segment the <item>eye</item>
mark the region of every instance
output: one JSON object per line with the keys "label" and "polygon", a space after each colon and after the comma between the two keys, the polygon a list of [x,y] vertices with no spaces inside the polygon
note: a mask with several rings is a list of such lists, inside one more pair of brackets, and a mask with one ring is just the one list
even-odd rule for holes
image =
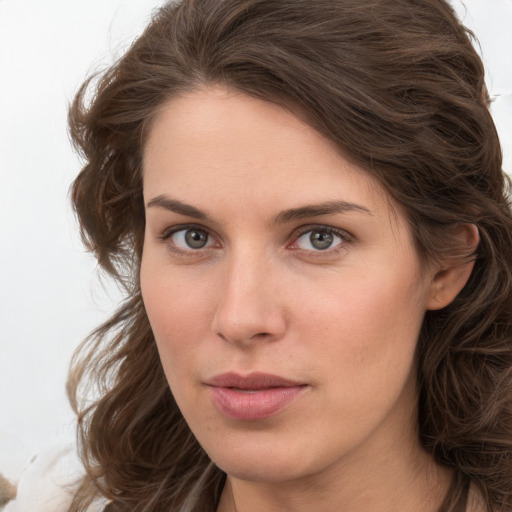
{"label": "eye", "polygon": [[189,250],[197,250],[207,248],[215,245],[215,242],[206,230],[196,227],[185,228],[177,230],[165,236],[166,239],[172,241],[174,245],[180,249]]}
{"label": "eye", "polygon": [[344,243],[346,236],[340,231],[333,228],[325,227],[318,227],[320,228],[311,229],[299,235],[294,243],[295,248],[311,251],[324,251],[329,249],[333,249]]}

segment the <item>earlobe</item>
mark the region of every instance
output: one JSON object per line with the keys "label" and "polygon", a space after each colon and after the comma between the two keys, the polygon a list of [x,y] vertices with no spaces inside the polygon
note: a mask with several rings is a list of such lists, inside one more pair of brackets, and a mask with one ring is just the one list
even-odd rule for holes
{"label": "earlobe", "polygon": [[474,260],[470,257],[476,252],[479,242],[479,233],[476,224],[460,224],[455,227],[453,234],[456,250],[443,260],[438,263],[433,273],[431,284],[430,293],[427,306],[427,310],[438,310],[447,306],[451,303],[464,287],[469,279],[474,266]]}

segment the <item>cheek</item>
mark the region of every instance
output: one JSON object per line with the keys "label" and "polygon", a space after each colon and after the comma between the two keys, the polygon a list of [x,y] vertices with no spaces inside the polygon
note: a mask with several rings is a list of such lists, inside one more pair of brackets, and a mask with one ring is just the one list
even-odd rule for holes
{"label": "cheek", "polygon": [[152,250],[151,247],[143,253],[140,277],[142,295],[146,310],[155,334],[167,329],[182,329],[186,326],[192,327],[196,323],[191,321],[201,310],[207,297],[205,293],[208,288],[208,283],[203,279],[198,279],[196,274],[188,267],[180,268],[166,263],[165,252],[161,256],[160,251]]}
{"label": "cheek", "polygon": [[303,308],[307,312],[296,329],[302,339],[311,340],[317,358],[322,358],[325,365],[330,368],[330,373],[343,389],[354,396],[367,392],[369,397],[388,382],[390,387],[398,389],[405,381],[413,368],[415,350],[425,311],[422,299],[421,284],[412,276],[381,272],[366,272],[366,277],[356,276],[345,276],[343,284],[339,283],[327,293],[308,301]]}
{"label": "cheek", "polygon": [[190,275],[188,270],[176,270],[167,265],[156,262],[150,256],[143,256],[141,271],[141,288],[144,304],[168,381],[176,380],[191,367],[194,354],[194,350],[205,337],[205,326],[209,325],[213,309],[212,288],[206,279],[198,279]]}

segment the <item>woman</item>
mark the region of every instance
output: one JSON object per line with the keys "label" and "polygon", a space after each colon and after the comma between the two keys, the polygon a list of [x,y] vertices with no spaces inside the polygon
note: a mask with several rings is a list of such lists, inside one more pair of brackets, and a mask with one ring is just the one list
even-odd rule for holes
{"label": "woman", "polygon": [[106,511],[245,511],[262,510],[496,511],[512,509],[511,480],[511,280],[512,222],[498,139],[489,112],[482,65],[466,32],[445,0],[315,0],[190,0],[166,5],[123,58],[99,79],[89,104],[90,80],[80,90],[70,111],[71,135],[87,163],[73,185],[73,199],[86,245],[95,253],[101,266],[126,288],[126,299],[116,314],[89,338],[75,357],[68,390],[79,419],[80,447],[87,474],[75,494],[71,510],[84,511],[99,496],[109,499]]}

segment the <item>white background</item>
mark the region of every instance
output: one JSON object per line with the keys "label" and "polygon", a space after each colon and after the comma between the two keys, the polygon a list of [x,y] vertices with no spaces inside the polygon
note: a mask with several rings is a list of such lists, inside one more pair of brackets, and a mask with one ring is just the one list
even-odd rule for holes
{"label": "white background", "polygon": [[[65,442],[74,438],[73,417],[65,397],[64,388],[68,363],[74,348],[111,310],[118,297],[114,286],[103,287],[97,280],[94,260],[83,252],[69,205],[68,189],[80,165],[70,148],[66,130],[66,110],[74,92],[87,74],[108,64],[125,49],[146,24],[153,10],[164,2],[152,0],[0,0],[0,471],[13,479],[32,454],[53,444]],[[512,0],[465,0],[467,11],[455,0],[460,14],[479,37],[488,71],[488,86],[495,99],[493,110],[505,151],[505,170],[512,172],[512,66],[507,62],[512,54]]]}

